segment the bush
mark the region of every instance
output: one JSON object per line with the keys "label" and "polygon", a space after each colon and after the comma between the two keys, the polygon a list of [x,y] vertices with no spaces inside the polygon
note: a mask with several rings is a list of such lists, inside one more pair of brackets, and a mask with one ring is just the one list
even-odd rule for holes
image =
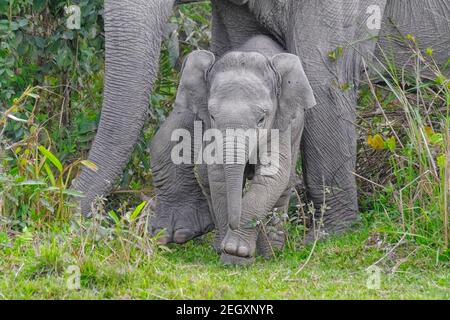
{"label": "bush", "polygon": [[[104,58],[103,14],[103,1],[70,1],[22,0],[16,1],[0,0],[0,110],[1,114],[0,123],[0,214],[12,216],[21,224],[26,223],[30,217],[32,221],[50,220],[55,217],[66,217],[70,211],[71,204],[67,202],[71,196],[79,196],[72,190],[68,190],[80,164],[93,165],[85,161],[78,160],[86,157],[97,128],[102,99]],[[151,185],[150,167],[147,146],[157,127],[169,112],[175,96],[181,59],[194,48],[207,47],[209,40],[208,30],[210,5],[184,6],[175,12],[167,29],[167,39],[163,45],[160,73],[149,109],[151,120],[146,128],[120,184],[124,190],[117,191],[118,201],[113,201],[111,206],[124,207],[119,202],[131,200],[135,205],[141,202],[135,195],[140,195],[142,191],[152,192],[142,186]],[[64,9],[70,4],[77,4],[81,10],[81,28],[76,30],[67,29],[67,21],[69,14]],[[49,153],[44,156],[43,150]]]}
{"label": "bush", "polygon": [[450,156],[450,83],[434,60],[432,48],[421,50],[413,37],[408,35],[404,40],[409,46],[411,53],[412,68],[398,69],[386,56],[384,61],[379,61],[384,68],[378,72],[378,79],[382,80],[382,85],[376,85],[369,78],[367,86],[362,89],[362,104],[367,104],[360,114],[360,128],[361,128],[358,171],[360,172],[362,194],[360,198],[364,210],[368,211],[367,218],[374,223],[375,230],[381,233],[409,239],[414,242],[444,251],[449,248],[449,226]]}

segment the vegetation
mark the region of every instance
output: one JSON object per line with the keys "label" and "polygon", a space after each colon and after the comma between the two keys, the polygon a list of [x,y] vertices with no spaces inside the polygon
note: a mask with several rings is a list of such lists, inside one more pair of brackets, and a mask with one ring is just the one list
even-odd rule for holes
{"label": "vegetation", "polygon": [[[73,200],[82,195],[70,189],[71,182],[81,165],[96,169],[95,164],[85,160],[98,123],[103,81],[103,34],[102,1],[71,1],[82,8],[81,30],[68,30],[64,8],[70,1],[38,0],[0,0],[0,274],[0,298],[144,298],[148,299],[191,298],[431,298],[448,299],[450,286],[449,211],[450,167],[450,80],[443,75],[443,71],[434,62],[432,48],[421,48],[412,35],[405,37],[415,64],[415,72],[395,68],[387,56],[382,63],[385,69],[375,76],[380,82],[368,77],[361,91],[358,126],[360,132],[358,169],[356,173],[360,186],[361,224],[354,233],[305,247],[302,243],[304,227],[296,223],[303,207],[294,204],[291,211],[290,238],[286,249],[270,262],[257,258],[256,264],[245,268],[223,267],[211,247],[211,235],[182,246],[160,246],[148,235],[146,201],[152,195],[149,159],[146,149],[159,125],[171,110],[179,77],[180,61],[191,50],[208,46],[210,8],[208,4],[186,5],[177,9],[168,26],[160,64],[160,73],[149,107],[150,120],[124,174],[108,201],[97,199],[95,215],[88,221],[77,214]],[[381,286],[370,284],[375,279],[367,269],[380,273]],[[81,285],[69,286],[79,270]],[[333,59],[339,59],[342,47],[333,54]]]}

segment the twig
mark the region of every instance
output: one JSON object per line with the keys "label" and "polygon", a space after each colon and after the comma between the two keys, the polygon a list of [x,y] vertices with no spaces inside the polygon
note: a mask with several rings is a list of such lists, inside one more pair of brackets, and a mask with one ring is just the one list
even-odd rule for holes
{"label": "twig", "polygon": [[316,230],[315,216],[314,211],[316,210],[313,210],[312,218],[313,220],[313,231],[314,237],[315,239],[312,247],[308,257],[307,259],[294,275],[297,276],[301,273],[308,264],[312,257],[318,242],[320,238],[320,232],[323,221],[323,217],[326,210],[326,191],[325,182],[323,181],[324,188],[323,191],[323,201],[321,211],[321,216]]}
{"label": "twig", "polygon": [[354,172],[351,172],[352,174],[361,179],[383,189],[386,189],[386,187],[382,185],[372,181],[371,180],[364,177]]}
{"label": "twig", "polygon": [[402,244],[403,244],[406,237],[406,234],[404,234],[394,247],[391,248],[385,255],[370,266],[371,267],[376,266],[385,259],[393,252]]}
{"label": "twig", "polygon": [[[295,276],[297,276],[302,272],[309,262],[312,257],[312,256],[315,251],[316,246],[319,239],[319,237],[317,236],[315,236],[315,240],[313,244],[312,248],[309,254],[307,259],[303,265],[299,268],[295,274]],[[315,224],[314,217],[313,219],[313,223]],[[314,228],[315,230],[315,227]],[[319,229],[320,231],[320,228]]]}

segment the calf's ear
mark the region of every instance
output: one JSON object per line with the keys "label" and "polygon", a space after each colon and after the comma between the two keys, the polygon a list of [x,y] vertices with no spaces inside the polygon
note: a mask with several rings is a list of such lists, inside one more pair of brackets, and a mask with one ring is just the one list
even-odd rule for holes
{"label": "calf's ear", "polygon": [[278,109],[276,115],[274,127],[281,130],[285,130],[294,118],[298,116],[306,109],[313,107],[316,103],[312,88],[305,73],[301,62],[298,56],[291,54],[283,53],[277,55],[272,58],[271,62],[274,69],[279,76],[281,81],[278,102]]}
{"label": "calf's ear", "polygon": [[214,54],[208,51],[201,50],[197,50],[188,55],[183,63],[182,72],[175,103],[174,110],[175,112],[188,110],[197,115],[200,119],[209,123],[209,115],[207,103],[208,92],[207,83],[207,75],[215,60]]}

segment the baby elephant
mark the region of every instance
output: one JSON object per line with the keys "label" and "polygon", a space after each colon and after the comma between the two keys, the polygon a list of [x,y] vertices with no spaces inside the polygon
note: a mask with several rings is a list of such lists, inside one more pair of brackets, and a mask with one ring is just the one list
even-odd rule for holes
{"label": "baby elephant", "polygon": [[[185,61],[175,109],[189,108],[203,123],[203,130],[216,129],[204,135],[204,141],[214,141],[204,145],[203,155],[207,165],[198,166],[197,176],[209,203],[216,229],[215,247],[222,253],[221,260],[226,263],[248,263],[255,256],[256,248],[263,256],[270,256],[274,249],[283,247],[285,239],[283,231],[270,225],[267,218],[270,213],[282,214],[286,213],[291,190],[290,178],[295,175],[295,170],[303,128],[304,110],[315,105],[314,94],[297,55],[287,54],[277,42],[266,36],[258,36],[251,39],[241,47],[227,53],[215,62],[215,55],[207,51],[196,51],[190,54]],[[216,161],[208,162],[207,155],[214,157]],[[271,217],[276,222],[280,219]]]}

